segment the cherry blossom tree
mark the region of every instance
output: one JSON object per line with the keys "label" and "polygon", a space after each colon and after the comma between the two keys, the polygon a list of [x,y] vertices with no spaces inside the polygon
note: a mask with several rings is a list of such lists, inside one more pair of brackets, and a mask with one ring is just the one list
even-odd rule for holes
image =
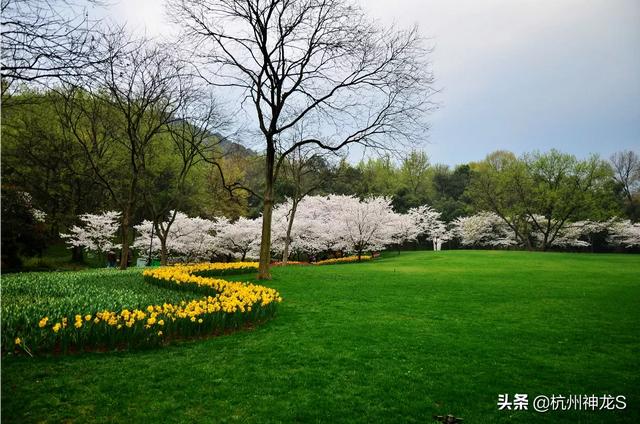
{"label": "cherry blossom tree", "polygon": [[[282,161],[281,176],[281,185],[288,194],[286,215],[287,219],[287,224],[281,250],[282,255],[282,264],[286,265],[289,256],[292,238],[291,234],[296,216],[298,205],[302,199],[319,189],[326,183],[326,163],[322,150],[307,146],[307,148],[299,147],[293,151]],[[273,225],[281,225],[278,221],[281,217],[283,211],[273,209]],[[304,124],[300,123],[294,137],[304,135]],[[274,251],[278,250],[273,244],[278,244],[279,240],[272,240],[272,249]]]}
{"label": "cherry blossom tree", "polygon": [[589,221],[578,221],[566,224],[559,232],[551,244],[554,247],[586,247],[592,245],[587,239],[590,234],[596,232],[601,227],[600,223]]}
{"label": "cherry blossom tree", "polygon": [[37,209],[34,208],[30,210],[30,211],[35,221],[42,223],[44,223],[46,219],[46,215],[47,215],[44,211]]}
{"label": "cherry blossom tree", "polygon": [[433,251],[440,251],[444,242],[448,241],[453,238],[452,232],[447,229],[445,224],[442,221],[438,220],[429,232],[429,237],[431,238],[433,245]]}
{"label": "cherry blossom tree", "polygon": [[[466,246],[510,247],[520,244],[513,229],[497,213],[485,211],[471,216],[457,218],[449,226],[440,219],[441,214],[427,204],[410,210],[404,215],[393,211],[389,199],[382,197],[376,197],[360,200],[352,196],[338,195],[309,196],[299,201],[295,221],[290,221],[291,200],[274,207],[272,236],[274,252],[283,252],[284,240],[289,237],[292,252],[303,252],[310,256],[323,252],[329,253],[339,251],[353,252],[361,256],[366,250],[380,250],[391,245],[399,246],[408,241],[415,240],[422,235],[432,242],[434,250],[439,251],[444,243],[456,237]],[[638,244],[638,225],[627,221],[610,220],[606,222],[585,221],[565,222],[554,235],[550,245],[548,239],[546,246],[561,248],[590,246],[595,235],[609,232],[610,243],[631,247]],[[544,233],[531,230],[529,245],[544,247]],[[247,251],[256,246],[249,243],[239,251]],[[531,219],[543,220],[538,215]]]}
{"label": "cherry blossom tree", "polygon": [[465,246],[482,246],[505,247],[516,245],[515,235],[508,225],[496,214],[492,212],[481,212],[474,215],[465,217],[460,217],[452,222],[453,229],[452,230],[454,235],[461,240],[461,244]]}
{"label": "cherry blossom tree", "polygon": [[394,222],[395,214],[392,209],[391,199],[384,197],[373,197],[361,200],[351,196],[332,196],[335,204],[333,210],[337,212],[337,225],[344,231],[343,244],[345,250],[355,252],[360,260],[363,253],[368,250],[381,250],[386,246],[394,243]]}
{"label": "cherry blossom tree", "polygon": [[[139,224],[134,226],[137,236],[132,244],[132,248],[142,254],[146,253],[150,255],[156,255],[160,253],[162,243],[153,230],[153,223],[148,220],[144,220]],[[172,233],[170,231],[166,238],[167,246],[171,240]]]}
{"label": "cherry blossom tree", "polygon": [[548,247],[557,247],[561,248],[574,247],[585,247],[590,246],[589,235],[599,231],[606,230],[607,225],[603,223],[599,223],[587,220],[574,222],[568,221],[561,225],[557,223],[552,219],[548,219],[541,215],[533,215],[530,219],[531,224],[535,221],[539,222],[548,221],[556,230],[550,236],[548,232],[538,230],[536,226],[532,226],[532,230],[530,234],[530,238],[533,246],[544,250]]}
{"label": "cherry blossom tree", "polygon": [[249,219],[244,217],[240,217],[234,222],[217,228],[215,244],[237,258],[243,261],[248,258],[256,258],[259,254],[261,227],[261,223],[260,219]]}
{"label": "cherry blossom tree", "polygon": [[296,250],[300,250],[312,255],[325,251],[330,252],[344,249],[344,221],[339,219],[340,215],[339,203],[342,196],[309,196],[302,200],[298,206],[298,210],[294,224],[294,231],[292,239],[292,247]]}
{"label": "cherry blossom tree", "polygon": [[406,214],[394,213],[390,223],[392,227],[391,239],[398,248],[398,253],[400,253],[400,248],[405,242],[414,241],[420,235],[421,231],[419,224],[421,216],[412,209]]}
{"label": "cherry blossom tree", "polygon": [[274,240],[274,250],[279,253],[283,251],[284,242],[287,236],[288,225],[291,224],[289,235],[291,252],[300,252],[312,256],[322,252],[332,252],[345,250],[344,231],[344,220],[340,219],[341,200],[344,196],[308,196],[299,201],[294,222],[290,221],[291,202],[289,201],[277,206],[274,210],[274,230],[272,236]]}
{"label": "cherry blossom tree", "polygon": [[272,220],[272,232],[271,236],[272,244],[272,251],[279,255],[282,254],[282,263],[286,264],[285,259],[288,259],[289,248],[293,240],[294,232],[296,229],[293,224],[298,220],[292,220],[292,214],[294,214],[294,208],[297,209],[297,204],[290,199],[288,197],[285,202],[275,205],[273,209]]}
{"label": "cherry blossom tree", "polygon": [[120,212],[112,211],[108,211],[100,214],[84,214],[79,217],[82,222],[82,226],[73,226],[70,230],[70,234],[59,234],[64,239],[66,239],[68,244],[72,247],[82,247],[89,251],[96,252],[100,257],[104,253],[114,249],[118,249],[122,246],[114,242],[117,233],[119,229],[121,216]]}
{"label": "cherry blossom tree", "polygon": [[563,248],[572,247],[585,247],[590,246],[590,242],[580,239],[583,235],[582,228],[570,224],[562,230],[550,245],[553,247],[559,247]]}
{"label": "cherry blossom tree", "polygon": [[420,234],[424,234],[428,239],[432,241],[434,250],[441,250],[442,244],[447,241],[453,238],[453,234],[447,229],[445,223],[440,220],[441,213],[436,211],[428,205],[424,205],[411,209],[408,213],[413,215]]}
{"label": "cherry blossom tree", "polygon": [[410,209],[408,213],[414,216],[415,221],[421,233],[428,235],[433,229],[439,227],[441,213],[438,212],[428,205],[423,205],[418,207]]}
{"label": "cherry blossom tree", "polygon": [[207,259],[216,253],[224,253],[218,244],[215,234],[220,225],[229,222],[224,219],[218,222],[198,217],[190,217],[181,212],[171,212],[172,224],[169,228],[165,238],[161,238],[152,230],[153,223],[147,220],[133,227],[138,231],[138,236],[134,242],[133,247],[139,251],[160,254],[164,260],[162,264],[166,264],[167,254],[176,254],[183,257],[185,262]]}
{"label": "cherry blossom tree", "polygon": [[187,217],[185,215],[184,219],[179,220],[177,226],[174,221],[175,228],[172,230],[175,231],[176,237],[173,248],[178,252],[182,252],[186,257],[187,262],[206,259],[210,257],[219,250],[213,233],[215,232],[217,227],[214,221],[198,217]]}
{"label": "cherry blossom tree", "polygon": [[307,196],[299,202],[295,219],[289,229],[288,214],[290,210],[289,201],[274,208],[274,223],[272,235],[274,250],[280,252],[289,231],[291,251],[304,252],[311,256],[321,252],[347,251],[357,253],[360,258],[365,250],[379,250],[387,246],[415,236],[408,219],[402,218],[392,210],[390,199],[379,197],[360,200],[352,196],[340,195],[330,195],[328,196]]}
{"label": "cherry blossom tree", "polygon": [[636,246],[640,246],[640,223],[633,223],[629,220],[621,220],[611,219],[609,222],[609,235],[607,239],[608,242],[614,245],[624,246],[626,248],[630,248]]}
{"label": "cherry blossom tree", "polygon": [[1,259],[2,269],[19,269],[22,265],[21,255],[29,256],[43,252],[46,245],[46,239],[44,221],[46,217],[45,213],[34,207],[33,200],[29,193],[18,189],[10,184],[2,184],[0,205],[1,209]]}
{"label": "cherry blossom tree", "polygon": [[[295,219],[290,229],[290,236],[292,251],[306,252],[309,256],[322,252],[347,251],[357,253],[360,257],[366,250],[381,250],[390,245],[400,246],[407,241],[415,240],[420,234],[426,234],[430,240],[434,240],[434,249],[438,248],[451,237],[444,223],[439,220],[440,213],[425,205],[411,210],[406,214],[400,214],[393,211],[390,199],[383,197],[376,197],[360,200],[352,196],[340,195],[308,196],[299,202]],[[287,225],[287,214],[290,209],[289,201],[274,207],[274,225],[272,236],[274,250],[280,253],[286,235]]]}

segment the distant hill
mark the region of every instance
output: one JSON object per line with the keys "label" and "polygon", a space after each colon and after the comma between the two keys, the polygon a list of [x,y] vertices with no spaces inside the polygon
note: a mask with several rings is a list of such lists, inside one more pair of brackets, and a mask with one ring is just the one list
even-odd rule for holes
{"label": "distant hill", "polygon": [[244,157],[247,156],[253,157],[258,156],[257,152],[244,146],[240,143],[230,138],[227,138],[223,135],[219,133],[214,133],[213,136],[220,140],[219,146],[222,150],[223,154],[232,154]]}

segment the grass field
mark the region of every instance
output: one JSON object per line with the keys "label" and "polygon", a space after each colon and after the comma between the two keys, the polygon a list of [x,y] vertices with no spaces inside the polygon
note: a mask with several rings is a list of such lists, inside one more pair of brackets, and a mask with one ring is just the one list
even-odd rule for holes
{"label": "grass field", "polygon": [[[252,330],[201,341],[185,342],[165,348],[127,353],[93,353],[76,356],[40,358],[6,357],[2,359],[2,422],[207,422],[432,422],[431,415],[452,413],[470,423],[514,422],[519,423],[553,422],[580,423],[640,422],[640,256],[476,251],[394,253],[372,263],[318,267],[293,266],[273,269],[274,280],[266,284],[279,290],[284,298],[275,319]],[[536,395],[609,394],[627,397],[626,411],[565,412],[498,411],[496,403],[499,393]]]}

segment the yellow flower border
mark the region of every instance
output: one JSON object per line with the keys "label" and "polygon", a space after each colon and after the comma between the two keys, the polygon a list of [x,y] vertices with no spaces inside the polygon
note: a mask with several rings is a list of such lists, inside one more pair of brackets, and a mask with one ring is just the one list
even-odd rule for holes
{"label": "yellow flower border", "polygon": [[[197,275],[199,273],[232,273],[257,271],[259,265],[255,262],[238,262],[234,263],[207,263],[191,265],[178,265],[145,270],[142,275],[146,282],[173,289],[195,291],[204,290],[207,295],[203,298],[174,304],[150,305],[143,309],[124,309],[118,312],[106,310],[91,314],[62,317],[58,322],[45,317],[38,322],[39,334],[33,336],[31,346],[37,350],[61,350],[65,353],[70,348],[84,351],[87,347],[100,348],[111,348],[156,345],[172,339],[199,336],[221,332],[247,323],[262,321],[274,315],[276,305],[282,301],[280,294],[274,289],[246,282],[237,282]],[[16,338],[15,345],[22,346],[27,342],[25,338]]]}
{"label": "yellow flower border", "polygon": [[273,302],[280,303],[282,299],[276,290],[263,286],[250,283],[228,281],[223,279],[200,276],[196,273],[208,271],[258,271],[258,262],[238,262],[236,263],[219,263],[187,265],[178,265],[170,267],[161,267],[156,269],[144,270],[143,275],[149,282],[171,288],[182,287],[189,289],[199,288],[210,289],[221,304],[222,310],[229,313],[235,312],[239,309],[242,313],[246,307],[250,307],[258,303],[262,306],[266,306]]}

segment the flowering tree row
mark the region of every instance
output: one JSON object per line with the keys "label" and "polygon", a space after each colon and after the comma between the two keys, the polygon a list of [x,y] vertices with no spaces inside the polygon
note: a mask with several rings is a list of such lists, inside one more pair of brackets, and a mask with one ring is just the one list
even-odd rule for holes
{"label": "flowering tree row", "polygon": [[[404,215],[393,210],[390,198],[374,197],[362,200],[352,196],[340,195],[323,196],[309,196],[300,201],[295,208],[295,219],[290,220],[294,209],[290,200],[274,207],[272,235],[272,252],[280,256],[285,252],[292,254],[304,254],[311,257],[332,252],[347,252],[361,256],[364,252],[381,250],[420,239],[429,240],[435,250],[440,250],[445,242],[456,238],[465,247],[512,247],[520,244],[509,222],[492,212],[481,212],[471,216],[458,218],[447,225],[440,218],[440,213],[426,205],[411,209]],[[239,218],[233,222],[222,216],[211,220],[177,212],[166,236],[165,248],[170,255],[180,257],[182,261],[190,262],[224,256],[242,260],[259,257],[261,219]],[[563,225],[552,241],[552,247],[588,247],[593,235],[604,234],[608,243],[618,246],[629,247],[640,245],[640,224],[613,218],[604,222],[582,221]],[[101,252],[119,248],[114,242],[120,217],[115,211],[96,215],[88,214],[80,216],[85,225],[72,227],[70,234],[62,234],[71,246],[82,246],[89,250]],[[160,239],[154,235],[152,222],[144,221],[135,227],[137,234],[133,247],[141,254],[158,255],[162,248]],[[530,237],[532,245],[542,245],[544,234],[532,230]]]}
{"label": "flowering tree row", "polygon": [[[621,246],[628,248],[640,245],[640,224],[614,218],[607,221],[599,222],[584,220],[563,225],[553,236],[549,246],[562,248],[567,247],[585,247],[591,245],[592,238],[599,234],[605,235],[607,243],[616,246]],[[491,212],[482,212],[471,216],[458,218],[452,222],[451,229],[453,236],[459,239],[462,245],[469,246],[509,247],[520,245],[515,232],[508,221]],[[533,246],[543,246],[545,234],[540,231],[532,230],[530,234],[530,241]],[[532,216],[529,225],[534,220],[542,221],[540,216]]]}
{"label": "flowering tree row", "polygon": [[[297,206],[297,213],[291,229],[287,231],[292,202],[286,202],[277,206],[274,211],[274,227],[272,233],[274,253],[281,255],[287,242],[292,253],[304,253],[311,256],[326,252],[344,251],[362,255],[365,251],[380,250],[392,245],[399,245],[423,235],[434,239],[434,248],[438,248],[449,236],[445,226],[439,219],[440,214],[427,206],[413,209],[406,214],[400,214],[393,211],[390,199],[379,197],[361,200],[351,196],[333,196],[308,196]],[[219,256],[228,256],[238,259],[255,258],[259,255],[261,219],[240,218],[232,222],[222,216],[212,220],[189,216],[177,212],[166,238],[166,248],[170,254],[189,262]],[[119,214],[114,211],[96,215],[86,214],[81,216],[84,225],[73,227],[69,234],[62,235],[71,246],[82,246],[91,251],[103,252],[119,248],[114,242],[118,228]],[[133,246],[139,253],[157,255],[162,247],[159,237],[153,235],[153,225],[149,220],[135,226],[137,233]]]}
{"label": "flowering tree row", "polygon": [[400,214],[393,211],[390,198],[376,197],[360,200],[352,196],[338,195],[328,196],[310,196],[305,198],[298,204],[295,217],[288,239],[286,229],[291,208],[290,201],[277,206],[274,210],[274,226],[272,234],[272,248],[275,253],[282,253],[285,243],[290,243],[290,252],[299,252],[314,255],[324,252],[340,251],[351,252],[361,256],[365,251],[382,250],[389,246],[399,245],[423,235],[434,240],[434,248],[438,247],[442,239],[447,237],[444,224],[440,219],[440,214],[427,205],[412,209],[407,214]]}

